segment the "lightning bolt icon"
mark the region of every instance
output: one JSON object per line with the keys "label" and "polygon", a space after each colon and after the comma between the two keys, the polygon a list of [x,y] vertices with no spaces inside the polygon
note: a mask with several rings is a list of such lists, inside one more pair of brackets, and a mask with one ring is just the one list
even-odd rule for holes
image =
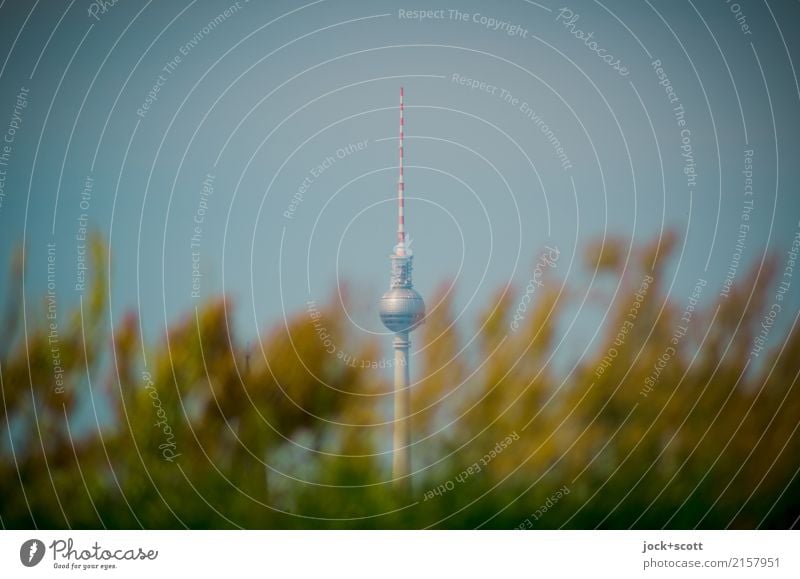
{"label": "lightning bolt icon", "polygon": [[29,554],[29,562],[31,562],[35,554],[37,553],[38,549],[38,544],[35,542],[33,542],[30,547]]}

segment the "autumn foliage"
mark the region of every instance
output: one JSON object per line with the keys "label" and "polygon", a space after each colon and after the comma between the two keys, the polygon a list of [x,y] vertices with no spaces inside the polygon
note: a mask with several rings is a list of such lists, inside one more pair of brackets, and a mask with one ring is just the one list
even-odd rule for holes
{"label": "autumn foliage", "polygon": [[[564,350],[562,322],[569,308],[587,307],[577,289],[564,287],[554,274],[535,296],[517,332],[508,329],[523,288],[501,287],[478,319],[456,321],[455,288],[445,284],[437,296],[428,297],[430,316],[414,336],[413,402],[414,472],[412,496],[401,496],[391,485],[391,370],[369,367],[386,354],[380,344],[356,334],[335,300],[317,306],[327,331],[349,358],[329,354],[305,310],[265,331],[257,344],[242,344],[231,330],[234,305],[222,298],[208,302],[173,327],[156,343],[142,344],[137,316],[112,317],[106,302],[107,256],[99,240],[92,245],[95,278],[79,309],[60,316],[58,344],[64,387],[56,388],[44,306],[29,301],[24,331],[18,291],[9,297],[0,350],[2,401],[0,456],[0,522],[7,528],[422,528],[631,528],[785,528],[796,525],[800,510],[798,417],[800,413],[800,331],[773,336],[772,346],[755,359],[749,353],[774,294],[773,265],[745,274],[730,295],[691,311],[691,322],[683,325],[689,295],[673,300],[665,274],[674,240],[666,238],[635,250],[628,260],[622,241],[599,244],[586,251],[585,272],[609,280],[608,310],[591,350],[559,366],[552,354]],[[664,363],[659,364],[680,326],[687,326]]]}

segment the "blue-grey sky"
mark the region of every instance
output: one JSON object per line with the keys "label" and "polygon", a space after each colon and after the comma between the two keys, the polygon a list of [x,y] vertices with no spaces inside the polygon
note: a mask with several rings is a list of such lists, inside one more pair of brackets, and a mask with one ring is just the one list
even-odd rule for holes
{"label": "blue-grey sky", "polygon": [[[6,292],[11,248],[25,244],[28,306],[33,316],[46,288],[48,244],[54,243],[59,311],[77,304],[81,216],[110,243],[112,311],[138,310],[147,336],[158,338],[166,324],[187,314],[202,300],[225,292],[236,306],[236,328],[244,340],[315,300],[325,301],[342,281],[350,286],[353,322],[368,332],[383,332],[373,305],[388,283],[388,256],[394,243],[398,88],[406,89],[407,228],[414,241],[416,288],[428,298],[441,283],[455,279],[458,311],[467,335],[497,289],[509,283],[522,291],[544,246],[558,247],[560,256],[549,283],[565,283],[577,293],[576,305],[594,288],[580,258],[587,243],[605,236],[643,241],[673,230],[679,239],[665,286],[676,303],[685,303],[699,278],[709,281],[701,301],[711,302],[722,290],[739,238],[743,209],[752,200],[737,281],[769,251],[776,252],[781,273],[799,224],[798,163],[800,93],[796,73],[800,8],[796,2],[717,1],[573,2],[484,1],[412,2],[320,0],[316,2],[118,2],[103,9],[85,0],[46,4],[9,0],[0,5],[0,125],[7,154],[0,196],[0,291]],[[604,310],[596,305],[575,309],[565,324],[563,350],[579,354],[589,344]],[[797,313],[798,291],[795,286],[777,324],[787,328]],[[745,162],[752,163],[752,195],[745,194]]]}

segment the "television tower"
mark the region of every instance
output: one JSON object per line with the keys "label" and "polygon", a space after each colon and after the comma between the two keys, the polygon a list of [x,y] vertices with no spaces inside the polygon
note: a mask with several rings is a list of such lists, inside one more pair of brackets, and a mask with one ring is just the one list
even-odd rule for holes
{"label": "television tower", "polygon": [[393,476],[396,486],[406,489],[410,487],[410,453],[411,445],[410,422],[409,355],[409,334],[422,322],[425,315],[425,307],[423,299],[413,287],[412,278],[413,254],[406,240],[404,216],[404,118],[403,87],[400,91],[399,162],[397,243],[391,256],[391,278],[389,291],[384,294],[380,301],[380,317],[383,323],[394,335],[394,421],[393,444]]}

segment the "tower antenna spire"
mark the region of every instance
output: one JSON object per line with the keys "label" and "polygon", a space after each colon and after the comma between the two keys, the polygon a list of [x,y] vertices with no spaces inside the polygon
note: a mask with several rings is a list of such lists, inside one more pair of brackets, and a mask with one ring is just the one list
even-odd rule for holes
{"label": "tower antenna spire", "polygon": [[406,239],[404,215],[404,91],[402,85],[400,88],[399,113],[399,167],[398,190],[398,227],[397,231],[398,253],[402,255],[406,250]]}

